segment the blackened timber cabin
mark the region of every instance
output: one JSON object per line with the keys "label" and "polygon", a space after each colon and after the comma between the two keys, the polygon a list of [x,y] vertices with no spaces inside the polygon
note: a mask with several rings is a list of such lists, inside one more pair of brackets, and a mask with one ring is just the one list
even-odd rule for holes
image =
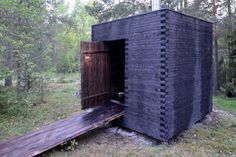
{"label": "blackened timber cabin", "polygon": [[[122,103],[125,107],[124,117],[121,123],[123,126],[136,131],[160,140],[166,141],[191,126],[212,111],[212,23],[180,13],[166,9],[160,10],[96,25],[92,26],[92,42],[81,42],[81,77],[82,81],[81,90],[81,102],[84,109],[96,106],[111,101]],[[121,98],[124,92],[124,99]]]}

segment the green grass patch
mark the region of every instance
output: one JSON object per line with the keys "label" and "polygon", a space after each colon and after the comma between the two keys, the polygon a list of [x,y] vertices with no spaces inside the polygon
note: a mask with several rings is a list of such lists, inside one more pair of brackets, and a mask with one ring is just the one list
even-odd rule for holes
{"label": "green grass patch", "polygon": [[213,101],[216,106],[227,111],[229,111],[233,113],[236,113],[236,98],[228,98],[221,95],[216,95],[218,96],[214,96]]}

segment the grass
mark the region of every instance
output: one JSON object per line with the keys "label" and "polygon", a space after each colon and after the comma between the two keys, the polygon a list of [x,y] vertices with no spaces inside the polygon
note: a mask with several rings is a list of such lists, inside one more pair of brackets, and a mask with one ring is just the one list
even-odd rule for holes
{"label": "grass", "polygon": [[[229,99],[219,95],[214,97],[215,108],[213,112],[201,121],[189,129],[180,134],[179,136],[167,143],[158,141],[134,132],[129,135],[120,134],[120,132],[110,128],[97,130],[76,139],[77,144],[74,151],[69,151],[61,150],[61,147],[57,147],[42,154],[39,156],[46,157],[75,157],[79,156],[98,157],[127,157],[138,156],[143,157],[166,156],[176,157],[181,156],[187,157],[192,156],[211,156],[216,157],[229,156],[236,157],[236,98]],[[24,108],[19,107],[19,111],[22,110],[24,114],[14,114],[8,115],[0,114],[0,141],[4,140],[13,136],[20,135],[32,130],[66,117],[81,111],[80,100],[74,94],[80,90],[80,84],[79,75],[77,74],[63,75],[61,74],[52,76],[47,87],[47,92],[45,95],[45,104],[41,104]],[[127,131],[122,129],[123,133]]]}
{"label": "grass", "polygon": [[94,157],[131,157],[135,156],[144,157],[167,156],[174,157],[189,157],[193,156],[196,157],[200,156],[202,157],[206,156],[221,157],[236,156],[236,117],[225,112],[220,110],[215,110],[211,115],[206,118],[189,129],[180,134],[178,137],[170,141],[169,143],[163,142],[162,143],[156,140],[137,133],[131,133],[130,135],[126,135],[122,134],[117,131],[111,131],[111,129],[98,130],[77,139],[78,144],[77,148],[73,151],[61,151],[60,148],[55,148],[41,155],[43,157],[75,157],[79,156]]}
{"label": "grass", "polygon": [[98,130],[77,139],[78,145],[74,151],[61,151],[60,148],[55,148],[41,155],[43,157],[75,157],[79,156],[98,157],[131,157],[135,156],[144,157],[167,156],[174,157],[196,157],[200,156],[203,157],[207,156],[218,157],[230,157],[228,156],[236,157],[236,120],[235,99],[230,99],[219,96],[214,96],[214,102],[215,106],[214,111],[200,122],[194,125],[194,126],[180,134],[179,136],[167,143],[158,141],[136,133],[130,136],[126,136],[114,131],[113,132],[109,131],[111,129]]}
{"label": "grass", "polygon": [[236,113],[236,98],[227,98],[221,95],[217,95],[216,97],[215,95],[213,101],[216,106],[227,111],[234,113]]}
{"label": "grass", "polygon": [[236,156],[236,118],[235,114],[230,114],[235,112],[235,99],[228,99],[221,96],[214,96],[214,103],[216,107],[212,113],[191,128],[187,130],[182,133],[176,138],[172,140],[168,143],[158,141],[137,133],[131,134],[131,136],[126,136],[114,131],[111,132],[110,129],[105,129],[92,132],[91,133],[77,139],[78,144],[77,148],[73,151],[61,151],[59,147],[51,150],[41,155],[43,157],[71,157],[84,156],[91,157],[95,156],[110,157],[131,157],[135,156],[144,157],[167,156],[174,157],[192,157],[199,156],[203,157],[206,156],[223,157]]}
{"label": "grass", "polygon": [[[50,78],[52,78],[49,82],[44,98],[45,103],[41,104],[34,105],[28,106],[16,106],[18,114],[17,113],[11,114],[0,114],[0,141],[5,140],[11,137],[21,135],[27,132],[41,127],[45,125],[56,121],[63,118],[70,116],[76,112],[80,112],[80,99],[74,95],[80,90],[80,78],[79,74],[70,74],[65,77],[65,75],[55,75]],[[61,83],[61,78],[62,76],[66,83]],[[74,80],[72,81],[66,81],[68,80]]]}

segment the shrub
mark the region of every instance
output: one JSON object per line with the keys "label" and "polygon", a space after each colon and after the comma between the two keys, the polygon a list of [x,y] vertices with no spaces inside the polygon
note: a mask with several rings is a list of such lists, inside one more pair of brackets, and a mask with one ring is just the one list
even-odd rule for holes
{"label": "shrub", "polygon": [[32,98],[31,96],[27,96],[23,94],[19,93],[17,93],[16,89],[13,87],[8,87],[0,86],[0,113],[3,114],[10,116],[24,115],[26,112],[25,111],[29,109],[29,108],[32,104]]}
{"label": "shrub", "polygon": [[235,97],[236,95],[234,84],[235,83],[229,82],[231,83],[227,83],[224,88],[225,90],[225,95],[228,97]]}
{"label": "shrub", "polygon": [[76,139],[71,139],[71,140],[65,143],[60,145],[60,149],[64,151],[74,151],[78,145],[78,143]]}

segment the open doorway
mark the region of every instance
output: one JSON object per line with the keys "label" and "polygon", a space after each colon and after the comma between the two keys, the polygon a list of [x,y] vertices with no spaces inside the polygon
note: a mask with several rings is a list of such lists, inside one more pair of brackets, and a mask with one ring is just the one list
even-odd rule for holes
{"label": "open doorway", "polygon": [[93,42],[82,42],[81,45],[81,100],[82,108],[84,109],[104,104],[104,103],[112,101],[122,104],[124,103],[124,90],[125,82],[124,84],[125,66],[125,40],[113,40],[115,41]]}
{"label": "open doorway", "polygon": [[117,40],[108,42],[106,43],[110,46],[109,47],[110,54],[109,52],[110,64],[110,69],[109,67],[110,73],[110,84],[111,96],[111,100],[114,100],[119,102],[123,104],[124,102],[124,89],[125,83],[124,85],[125,66],[125,40]]}

